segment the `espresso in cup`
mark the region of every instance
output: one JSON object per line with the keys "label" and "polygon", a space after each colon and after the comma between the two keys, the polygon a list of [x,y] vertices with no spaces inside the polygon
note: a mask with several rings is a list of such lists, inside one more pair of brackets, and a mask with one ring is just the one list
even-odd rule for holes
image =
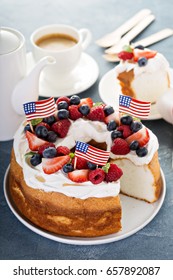
{"label": "espresso in cup", "polygon": [[42,37],[37,40],[36,40],[35,44],[39,47],[47,50],[54,51],[59,51],[67,49],[72,47],[76,45],[78,42],[75,38],[71,36],[66,34],[61,34],[56,33],[52,34],[49,34]]}

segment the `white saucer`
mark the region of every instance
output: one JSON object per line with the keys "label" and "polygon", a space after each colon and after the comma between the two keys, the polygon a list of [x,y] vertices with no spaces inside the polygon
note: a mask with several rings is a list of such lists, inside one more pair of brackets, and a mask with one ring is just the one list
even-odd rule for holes
{"label": "white saucer", "polygon": [[[99,73],[99,69],[97,64],[95,60],[89,55],[83,52],[80,59],[79,63],[74,70],[71,75],[71,79],[68,82],[64,83],[63,87],[60,88],[57,82],[56,88],[54,87],[44,79],[44,77],[41,73],[40,77],[39,86],[39,95],[44,97],[48,97],[53,96],[51,97],[68,96],[74,94],[78,94],[84,91],[93,85],[96,81],[98,77]],[[30,52],[28,53],[27,54],[27,72],[28,72],[34,67],[35,63],[31,52]]]}
{"label": "white saucer", "polygon": [[5,175],[3,184],[5,197],[8,205],[11,210],[18,220],[28,228],[34,232],[46,238],[59,242],[68,244],[79,245],[94,245],[110,243],[116,241],[124,239],[134,234],[151,222],[159,211],[164,201],[165,196],[166,192],[166,184],[164,175],[161,169],[161,175],[163,183],[163,187],[161,195],[158,201],[154,203],[150,204],[146,202],[128,197],[124,195],[120,195],[121,202],[123,211],[122,220],[122,230],[118,233],[108,235],[100,237],[90,238],[74,237],[70,237],[59,235],[54,234],[42,229],[38,227],[32,223],[21,214],[17,209],[10,195],[8,179],[9,167],[8,168]]}
{"label": "white saucer", "polygon": [[[107,104],[112,104],[112,106],[118,109],[119,99],[119,93],[121,93],[121,89],[119,84],[115,77],[115,73],[114,69],[112,69],[105,74],[100,81],[99,86],[99,94],[103,102]],[[150,114],[147,120],[153,120],[160,119],[162,118],[157,109],[157,105],[156,104],[152,104]],[[170,69],[170,71],[171,85],[173,82],[173,69]]]}

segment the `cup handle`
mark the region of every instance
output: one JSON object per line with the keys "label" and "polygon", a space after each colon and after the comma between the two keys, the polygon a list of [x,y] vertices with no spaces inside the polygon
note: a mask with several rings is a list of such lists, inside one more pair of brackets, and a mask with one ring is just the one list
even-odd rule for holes
{"label": "cup handle", "polygon": [[92,36],[90,31],[88,29],[84,28],[82,29],[81,30],[80,28],[79,33],[81,37],[82,41],[81,46],[82,44],[82,49],[85,50],[87,48],[91,41]]}

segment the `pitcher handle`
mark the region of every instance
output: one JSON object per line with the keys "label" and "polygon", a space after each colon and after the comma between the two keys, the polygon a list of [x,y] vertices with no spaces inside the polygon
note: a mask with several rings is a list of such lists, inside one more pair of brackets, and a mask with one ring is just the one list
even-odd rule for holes
{"label": "pitcher handle", "polygon": [[79,30],[79,32],[81,39],[82,43],[81,41],[82,49],[85,50],[87,48],[91,41],[92,36],[90,31],[86,28],[83,28]]}

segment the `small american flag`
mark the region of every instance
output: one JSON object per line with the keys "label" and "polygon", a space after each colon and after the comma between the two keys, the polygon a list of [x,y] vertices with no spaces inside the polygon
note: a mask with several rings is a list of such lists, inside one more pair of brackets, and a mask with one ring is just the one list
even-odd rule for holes
{"label": "small american flag", "polygon": [[145,102],[138,100],[135,99],[129,96],[121,95],[119,97],[119,111],[122,112],[130,114],[134,116],[135,117],[142,119],[147,119],[149,115],[150,111],[151,103],[149,102]]}
{"label": "small american flag", "polygon": [[76,144],[75,156],[78,157],[80,157],[86,159],[86,160],[96,164],[102,166],[106,164],[109,158],[110,152],[99,149],[92,146],[88,144],[83,142],[77,141]]}
{"label": "small american flag", "polygon": [[39,118],[43,118],[48,117],[54,114],[55,112],[55,101],[53,97],[47,98],[49,99],[34,102],[30,102],[23,104],[24,110],[26,117],[27,120],[29,121],[33,119]]}

